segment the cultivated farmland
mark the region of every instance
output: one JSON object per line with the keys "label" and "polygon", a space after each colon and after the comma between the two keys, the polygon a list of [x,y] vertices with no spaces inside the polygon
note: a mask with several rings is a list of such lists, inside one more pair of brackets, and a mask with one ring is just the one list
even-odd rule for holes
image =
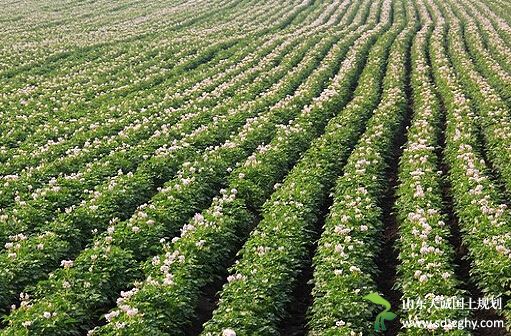
{"label": "cultivated farmland", "polygon": [[[208,336],[507,335],[511,324],[511,42],[511,3],[505,0],[63,0],[0,0],[0,317],[0,336],[63,335]],[[479,323],[459,326],[460,321]]]}

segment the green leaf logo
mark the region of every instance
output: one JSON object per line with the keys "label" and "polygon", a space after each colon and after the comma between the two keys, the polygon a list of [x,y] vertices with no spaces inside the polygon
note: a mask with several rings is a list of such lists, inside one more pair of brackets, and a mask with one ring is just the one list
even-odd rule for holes
{"label": "green leaf logo", "polygon": [[397,316],[396,314],[390,311],[391,307],[391,304],[377,293],[371,293],[363,297],[364,301],[365,300],[371,301],[372,303],[380,305],[384,307],[384,311],[380,312],[377,316],[374,323],[374,330],[377,332],[386,331],[387,329],[385,325],[385,321],[390,321],[394,320]]}

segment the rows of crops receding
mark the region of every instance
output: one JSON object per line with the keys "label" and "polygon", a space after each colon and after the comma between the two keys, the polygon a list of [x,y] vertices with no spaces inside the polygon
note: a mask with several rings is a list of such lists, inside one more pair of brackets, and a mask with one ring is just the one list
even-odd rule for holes
{"label": "rows of crops receding", "polygon": [[[90,230],[103,231],[109,220],[114,221],[117,214],[122,220],[130,214],[125,202],[128,198],[132,207],[138,206],[152,194],[157,193],[157,198],[166,199],[166,189],[161,180],[170,180],[167,185],[173,185],[173,181],[187,180],[181,177],[189,165],[184,165],[177,177],[172,178],[172,174],[177,172],[181,163],[186,159],[190,160],[203,147],[215,147],[210,149],[206,148],[207,154],[214,154],[224,148],[230,151],[222,156],[230,161],[218,161],[228,166],[251,151],[271,137],[276,123],[287,120],[297,109],[285,109],[281,99],[290,94],[311,74],[321,55],[328,50],[334,37],[328,37],[324,44],[317,44],[318,49],[312,49],[310,44],[296,53],[289,53],[285,56],[292,58],[287,62],[283,62],[281,71],[274,67],[272,72],[267,72],[267,92],[259,98],[254,97],[260,92],[255,91],[243,109],[222,109],[226,114],[217,113],[211,116],[213,120],[211,124],[183,132],[180,123],[176,123],[177,135],[185,134],[183,138],[175,142],[168,140],[162,143],[163,147],[158,148],[155,155],[134,173],[118,174],[102,185],[102,192],[97,191],[75,208],[68,208],[68,211],[54,221],[56,230],[69,230],[79,227],[79,235],[86,239],[90,236]],[[36,245],[44,243],[40,240],[52,240],[46,227],[43,233],[25,240],[27,247],[38,241]],[[94,227],[86,228],[79,225],[78,221],[82,221],[87,218],[95,222]],[[134,160],[128,156],[121,161],[132,165]],[[26,258],[31,260],[35,251],[27,251]],[[259,77],[253,84],[265,83],[263,77]],[[245,131],[253,131],[248,134],[237,132],[242,125]],[[242,153],[233,142],[234,138],[242,147]],[[314,95],[312,90],[301,90],[304,94]],[[189,115],[185,115],[184,122],[189,123],[191,119]],[[157,183],[164,187],[159,194]],[[290,104],[303,96],[298,96],[293,100],[289,100]],[[102,207],[108,208],[108,212],[100,211]],[[281,80],[271,85],[278,78],[284,76]],[[244,120],[248,117],[249,121],[243,126]],[[56,256],[56,250],[48,249]],[[261,84],[257,89],[266,89]],[[67,235],[66,241],[70,241],[71,236]],[[99,212],[101,217],[93,219]],[[222,145],[218,146],[224,140],[229,140]],[[273,104],[276,108],[268,109]],[[230,133],[235,134],[229,139]],[[213,192],[214,188],[206,191]],[[117,172],[117,167],[112,171]],[[79,175],[79,181],[83,180]],[[205,184],[200,186],[206,188]],[[171,129],[165,133],[170,133]]]}
{"label": "rows of crops receding", "polygon": [[84,1],[68,0],[26,1],[0,0],[0,293],[0,335],[201,335],[205,336],[392,335],[507,335],[511,324],[511,19],[511,6],[506,0],[244,0]]}

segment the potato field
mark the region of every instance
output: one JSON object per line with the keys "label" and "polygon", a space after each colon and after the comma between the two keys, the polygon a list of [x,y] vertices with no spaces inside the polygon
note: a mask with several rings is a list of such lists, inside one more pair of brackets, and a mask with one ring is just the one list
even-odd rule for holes
{"label": "potato field", "polygon": [[0,0],[0,336],[161,336],[225,336],[508,335],[511,320],[511,1],[499,0]]}

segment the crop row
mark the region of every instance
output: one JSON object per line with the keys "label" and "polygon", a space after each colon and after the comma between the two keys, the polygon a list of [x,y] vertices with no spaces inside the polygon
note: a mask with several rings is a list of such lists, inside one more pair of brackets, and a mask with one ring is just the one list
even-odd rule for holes
{"label": "crop row", "polygon": [[[195,207],[201,206],[199,202],[207,203],[209,199],[216,190],[227,168],[237,162],[254,149],[274,132],[275,123],[286,120],[296,112],[297,107],[313,97],[317,89],[321,87],[323,81],[313,75],[309,81],[300,87],[297,95],[286,102],[270,110],[271,113],[262,114],[260,118],[255,118],[248,122],[241,132],[221,146],[217,146],[205,154],[196,164],[200,164],[204,168],[198,169],[189,163],[184,165],[182,171],[178,173],[177,177],[165,185],[151,201],[150,205],[142,205],[129,222],[120,223],[117,227],[117,238],[132,248],[138,249],[135,255],[139,258],[151,252],[151,246],[160,239],[153,235],[163,235],[167,232],[172,231],[172,226],[180,225]],[[311,61],[305,62],[305,70],[294,71],[290,74],[299,84],[300,78],[306,78],[308,73],[303,71],[311,71],[322,53],[326,53],[332,43],[332,39],[318,46],[320,53],[316,50],[309,51]],[[45,244],[45,249],[54,255],[45,257],[56,260],[58,252],[57,246],[47,249]],[[330,72],[336,63],[336,58],[329,59]],[[70,247],[61,247],[60,255],[65,256]],[[149,227],[154,230],[145,237],[143,229]],[[328,71],[322,70],[319,75],[324,78],[328,78]],[[106,216],[103,211],[102,215],[106,225],[109,218],[114,216]],[[111,203],[106,203],[104,211],[110,211]],[[109,241],[107,237],[99,237],[98,241]],[[35,238],[29,241],[26,246],[35,244]],[[141,221],[139,226],[134,226],[133,221]],[[145,240],[145,244],[137,244],[137,240]],[[71,231],[61,237],[70,237]],[[48,238],[48,235],[42,235],[41,239]],[[151,216],[155,218],[151,220],[144,216]],[[147,214],[139,219],[141,213]],[[19,260],[17,255],[14,264]],[[130,181],[136,178],[134,174]],[[58,241],[60,235],[55,235]],[[37,245],[32,249],[37,251]],[[136,188],[132,193],[136,195]],[[129,188],[134,188],[131,183]],[[342,48],[347,48],[349,44]],[[184,191],[189,188],[189,192]],[[181,198],[181,202],[176,201]]]}
{"label": "crop row", "polygon": [[[32,191],[28,200],[24,197],[18,197],[18,203],[22,203],[6,213],[16,213],[16,218],[6,218],[8,223],[21,221],[26,224],[35,222],[44,223],[45,216],[51,215],[54,209],[68,207],[81,198],[84,190],[91,189],[109,176],[115,175],[120,168],[126,172],[132,171],[142,161],[155,152],[167,150],[165,144],[170,143],[195,129],[200,125],[214,120],[221,121],[221,114],[230,113],[232,109],[245,106],[253,108],[256,102],[252,101],[239,106],[239,100],[247,100],[258,95],[266,90],[271,83],[270,78],[261,77],[253,83],[253,89],[249,85],[229,100],[213,109],[206,109],[207,105],[202,106],[198,105],[188,108],[172,110],[166,118],[159,118],[169,122],[163,125],[150,136],[141,123],[132,134],[125,134],[121,138],[128,137],[128,143],[134,146],[120,145],[117,141],[108,142],[104,148],[97,144],[101,152],[106,152],[109,148],[119,146],[118,150],[111,152],[104,158],[89,165],[85,163],[97,154],[93,145],[90,150],[81,151],[60,160],[49,166],[45,174],[45,169],[32,173],[24,179],[22,177],[11,182],[10,189],[19,193],[22,188],[34,187],[35,181],[48,180],[57,173],[67,172],[71,174],[56,179],[49,185],[41,189]],[[272,51],[258,66],[238,75],[219,89],[227,91],[236,84],[248,83],[264,70],[280,62],[284,56],[290,49],[292,44],[292,39]],[[69,170],[86,164],[86,170],[74,172]],[[298,55],[308,47],[302,42],[301,47],[295,55]],[[262,55],[271,50],[272,44],[262,50]],[[285,68],[274,73],[274,77],[285,72]],[[214,101],[219,101],[218,94],[213,92]],[[260,98],[270,100],[268,94]],[[63,200],[58,199],[59,194],[63,194]],[[161,123],[157,118],[153,118],[157,124]],[[195,101],[207,103],[206,99]],[[173,123],[181,117],[181,122]],[[195,148],[201,148],[197,143]],[[23,213],[23,208],[28,210]],[[144,136],[149,138],[144,140]],[[30,217],[35,215],[39,217]]]}
{"label": "crop row", "polygon": [[[180,115],[188,116],[187,114],[193,112],[191,102],[188,103],[188,109],[174,111],[176,104],[181,104],[186,96],[182,94],[174,96],[166,96],[162,99],[171,107],[159,113],[155,113],[159,107],[163,109],[161,103],[146,107],[141,105],[143,113],[131,113],[135,115],[141,115],[133,125],[127,127],[112,137],[107,137],[91,142],[84,148],[74,148],[71,153],[47,165],[40,165],[19,177],[10,175],[5,177],[3,196],[3,204],[9,204],[17,193],[20,201],[26,201],[26,195],[40,184],[61,173],[68,174],[72,173],[92,160],[108,153],[110,155],[120,155],[107,152],[116,147],[123,152],[133,145],[138,144],[133,150],[147,145],[138,143],[151,134],[156,135],[164,133],[169,126]],[[218,93],[229,94],[236,83],[233,78],[228,86],[222,85],[218,89],[194,101],[194,108],[200,112],[200,107],[196,105],[201,101],[202,109],[219,100]],[[237,85],[251,80],[256,76],[258,68],[250,70],[248,74],[238,75],[235,79],[244,80]],[[148,148],[156,148],[164,139],[153,139],[148,140]],[[248,98],[244,93],[231,98],[231,107],[241,98]],[[94,164],[99,165],[112,160],[112,157],[108,157]],[[110,170],[111,175],[123,166],[113,166]],[[150,149],[140,154],[145,155],[152,153]],[[206,80],[205,84],[210,88],[212,83]],[[193,91],[199,88],[193,87],[191,94],[199,94]],[[237,72],[243,70],[237,67],[233,70]],[[261,51],[267,51],[268,47],[264,47]],[[157,130],[157,126],[161,126],[161,130]],[[95,168],[88,166],[89,170]],[[153,122],[154,126],[149,127]],[[94,185],[87,187],[90,189]]]}
{"label": "crop row", "polygon": [[506,55],[509,55],[511,51],[511,45],[506,40],[510,35],[507,36],[502,34],[495,28],[496,22],[501,19],[485,7],[479,7],[484,4],[475,4],[469,3],[465,6],[460,8],[460,10],[464,11],[469,15],[479,29],[479,33],[483,41],[487,51],[492,55],[496,65],[507,72],[507,74],[511,73],[511,63]]}
{"label": "crop row", "polygon": [[376,289],[375,277],[378,267],[374,261],[379,249],[378,238],[383,229],[383,224],[381,204],[388,188],[386,175],[397,137],[407,112],[406,107],[407,99],[405,90],[408,54],[411,42],[417,28],[418,22],[412,6],[407,6],[407,25],[397,37],[390,52],[381,101],[375,110],[362,137],[349,157],[342,176],[337,179],[333,195],[333,204],[324,225],[316,253],[313,259],[314,275],[313,303],[311,307],[310,325],[311,335],[361,335],[372,329],[372,318],[373,308],[363,301],[363,296]]}
{"label": "crop row", "polygon": [[[25,201],[21,197],[18,201],[19,205],[15,207],[4,216],[6,230],[10,230],[13,236],[27,228],[39,227],[54,216],[55,209],[68,207],[81,198],[84,192],[100,183],[101,179],[116,174],[119,168],[129,172],[135,168],[138,162],[143,160],[156,149],[157,155],[143,164],[140,171],[150,171],[158,181],[164,181],[170,177],[174,168],[168,166],[168,154],[177,155],[179,149],[181,158],[191,155],[198,149],[206,147],[212,143],[209,138],[204,139],[204,134],[213,133],[222,123],[224,119],[220,117],[220,112],[230,114],[237,112],[226,106],[221,110],[205,111],[198,114],[193,119],[194,114],[185,114],[183,121],[152,136],[147,143],[141,143],[129,150],[121,147],[120,152],[113,152],[106,158],[88,166],[84,172],[80,172],[53,180],[47,187],[34,191],[31,195],[32,200]],[[204,117],[215,120],[210,128],[202,127],[186,136],[179,142],[174,141],[171,147],[166,146],[158,147],[191,131],[193,126],[205,121]],[[272,66],[271,58],[283,51],[289,49],[291,43],[286,43],[286,47],[277,48],[265,62],[261,62],[260,66]],[[251,101],[245,105],[251,110],[242,113],[253,113],[264,109],[265,105],[257,104],[257,101]],[[269,83],[257,86],[257,93],[249,93],[253,96],[265,89],[271,81],[260,77],[258,83]],[[277,95],[270,99],[271,95],[262,96],[261,103],[268,104],[272,101],[277,102],[281,96]],[[295,53],[294,60],[298,61],[297,56],[302,54],[314,41],[310,41]],[[254,77],[259,71],[251,70],[247,73]],[[286,68],[282,68],[282,71],[276,71],[273,76],[284,73]],[[14,183],[13,189],[19,190],[20,184]],[[282,82],[280,86],[285,88],[286,83]],[[66,210],[71,211],[75,207],[71,207]],[[247,95],[243,90],[242,97]],[[110,182],[102,184],[108,186]],[[196,138],[199,142],[191,140]],[[225,130],[223,134],[228,134]]]}
{"label": "crop row", "polygon": [[[104,100],[109,103],[103,109],[99,109],[100,113],[88,114],[95,116],[107,116],[112,113],[117,114],[129,115],[128,121],[133,122],[133,116],[137,117],[150,116],[156,110],[163,110],[170,106],[175,107],[186,98],[179,94],[184,88],[175,87],[175,82],[186,70],[187,78],[191,70],[215,56],[218,51],[230,45],[240,38],[230,42],[224,41],[211,46],[192,58],[187,57],[180,61],[181,65],[175,67],[171,70],[158,74],[157,79],[145,78],[144,91],[137,92],[135,96],[126,98],[127,92],[119,92],[124,102],[119,106],[119,101],[106,96]],[[93,137],[81,136],[75,137],[70,141],[64,137],[59,137],[59,140],[52,138],[50,144],[35,151],[26,148],[17,155],[10,155],[10,159],[3,168],[3,173],[8,174],[26,167],[28,163],[40,162],[42,156],[48,162],[57,157],[66,150],[73,152],[86,142],[94,142],[94,136],[113,134],[130,124],[123,118],[112,123],[112,118],[103,118],[110,121],[105,125],[101,125],[91,122],[83,124],[88,127],[78,127],[76,131],[92,133]],[[216,56],[217,62],[222,59],[222,54]],[[192,92],[188,94],[199,95],[202,91]],[[177,96],[169,102],[168,101],[171,94]],[[205,68],[211,73],[215,73],[212,68]],[[35,155],[29,156],[25,155],[27,151]],[[160,90],[163,87],[170,87],[171,89]],[[201,66],[202,72],[206,66]],[[153,82],[153,87],[147,84]],[[73,119],[68,114],[67,119]],[[59,114],[66,114],[64,110]],[[162,82],[163,77],[168,79]],[[68,123],[65,129],[70,128]],[[65,127],[56,127],[60,130]],[[86,121],[90,118],[87,114]],[[230,48],[235,50],[240,48]],[[112,106],[117,106],[113,110]],[[53,130],[54,126],[49,128]]]}
{"label": "crop row", "polygon": [[[169,87],[176,72],[179,76],[186,67],[172,68],[172,60],[178,60],[182,63],[188,60],[197,51],[206,47],[202,39],[195,43],[195,38],[181,41],[179,38],[177,46],[174,39],[161,40],[159,45],[150,48],[150,53],[140,52],[140,44],[128,43],[120,44],[122,50],[126,50],[131,53],[131,59],[138,61],[142,60],[142,64],[135,67],[126,67],[126,60],[116,67],[123,70],[117,75],[110,67],[99,59],[93,58],[94,62],[78,62],[78,67],[84,63],[101,64],[103,71],[109,70],[107,77],[95,72],[93,76],[69,65],[62,68],[71,68],[72,76],[57,76],[54,83],[41,83],[33,90],[26,94],[26,99],[7,96],[8,102],[13,102],[17,117],[6,120],[20,120],[20,106],[22,111],[30,111],[30,120],[23,119],[20,127],[11,127],[5,124],[7,130],[19,132],[25,127],[31,125],[31,119],[39,123],[47,118],[36,110],[45,106],[48,110],[58,109],[58,113],[52,113],[51,122],[46,122],[42,125],[41,132],[36,132],[36,139],[45,140],[44,134],[48,134],[50,139],[65,138],[75,129],[86,123],[90,119],[95,120],[109,114],[119,115],[118,111],[111,111],[105,107],[103,113],[86,113],[92,109],[97,109],[98,105],[108,103],[108,107],[120,102],[120,98],[132,95],[142,88],[146,89],[155,85],[160,88]],[[256,31],[256,35],[267,34],[286,20],[290,14],[282,16],[271,26],[267,27],[263,26]],[[209,38],[220,41],[228,38],[242,41],[246,33],[231,35],[224,32]],[[100,55],[107,46],[100,46],[82,54]],[[47,97],[37,94],[38,88],[45,88]],[[83,82],[82,77],[93,80],[92,85]],[[62,121],[74,120],[76,122],[70,122],[63,128]],[[100,86],[101,81],[106,81],[107,88]],[[74,80],[71,84],[66,81],[68,77]],[[77,73],[82,73],[78,78],[72,78]],[[70,103],[78,98],[78,104]],[[266,14],[281,15],[280,10],[276,14],[270,13]],[[168,85],[162,85],[161,81],[165,81]],[[87,72],[96,70],[87,68]],[[34,107],[31,101],[39,105]],[[41,102],[48,102],[40,107]],[[256,14],[265,8],[258,9]],[[23,106],[17,103],[22,100]],[[78,82],[78,86],[70,85]],[[281,8],[276,6],[273,11]],[[85,97],[93,98],[86,101]],[[140,69],[144,70],[139,76]],[[245,16],[254,14],[249,12]],[[30,152],[30,148],[24,149]]]}
{"label": "crop row", "polygon": [[[495,48],[493,41],[498,40],[498,36],[494,34],[489,39],[484,39],[484,35],[478,30],[478,26],[479,18],[474,19],[470,17],[465,8],[454,2],[452,10],[458,19],[461,29],[465,38],[464,44],[474,64],[480,73],[485,76],[488,82],[498,94],[506,102],[506,107],[511,106],[511,76],[496,60],[500,56],[496,53],[491,53]],[[511,49],[504,58],[507,59],[511,56]],[[485,46],[488,45],[488,50]]]}
{"label": "crop row", "polygon": [[[178,333],[197,305],[202,286],[211,282],[212,277],[219,275],[255,222],[253,218],[257,215],[257,210],[272,191],[272,185],[284,175],[281,167],[286,167],[286,154],[295,153],[294,158],[304,144],[308,144],[313,137],[308,138],[309,132],[314,130],[314,120],[323,124],[328,116],[340,107],[350,94],[350,84],[356,75],[342,67],[330,91],[336,86],[339,93],[333,96],[329,94],[323,95],[329,100],[321,99],[305,109],[304,114],[297,121],[283,129],[270,144],[248,159],[243,166],[233,171],[229,186],[224,197],[203,213],[196,216],[183,230],[180,238],[176,238],[167,247],[165,253],[152,259],[146,273],[147,277],[144,283],[128,292],[118,299],[120,309],[113,311],[107,315],[112,322],[92,334],[114,334],[119,332],[118,325],[123,325],[121,332],[125,334],[147,332],[156,333]],[[126,313],[126,307],[131,307],[129,311],[145,309],[135,318]],[[183,256],[182,264],[175,261]],[[187,312],[183,311],[183,307],[190,307]],[[211,261],[211,255],[218,256]],[[252,217],[251,221],[245,222]]]}
{"label": "crop row", "polygon": [[444,151],[445,159],[448,166],[448,176],[454,201],[454,210],[459,221],[463,240],[469,250],[468,254],[472,262],[471,276],[480,289],[486,294],[499,296],[509,293],[508,287],[510,282],[509,267],[509,234],[510,213],[506,205],[500,202],[500,196],[495,184],[488,176],[489,169],[481,154],[480,143],[478,137],[477,119],[458,79],[449,61],[447,46],[443,43],[446,36],[446,23],[441,11],[431,0],[427,2],[436,23],[430,47],[430,51],[434,78],[447,115],[446,144]]}
{"label": "crop row", "polygon": [[[223,175],[227,167],[238,160],[234,158],[227,159],[227,152],[234,154],[240,150],[233,147],[233,141],[214,151],[200,160],[187,166],[184,174],[192,176],[180,176],[174,183],[179,182],[179,189],[171,188],[162,189],[158,196],[161,201],[157,202],[153,199],[152,206],[142,207],[130,221],[116,225],[112,233],[98,239],[99,244],[96,248],[102,247],[111,240],[114,245],[121,247],[139,257],[151,252],[151,248],[165,232],[161,230],[173,230],[168,226],[179,227],[181,223],[180,217],[184,219],[192,215],[191,211],[195,207],[190,207],[199,198],[210,190],[216,190],[219,178]],[[346,53],[349,46],[348,42],[354,38],[350,37],[347,42],[337,47],[335,54],[327,58],[326,68],[311,77],[299,90],[300,94],[289,100],[288,107],[283,106],[278,108],[287,109],[289,113],[296,109],[296,103],[303,99],[310,100],[307,96],[316,91],[331,74],[343,53]],[[317,110],[316,114],[309,116],[305,112],[302,123],[306,126],[309,122],[313,123],[309,126],[313,129],[321,126],[321,118],[328,118]],[[177,197],[181,199],[183,207],[175,204]],[[99,290],[97,286],[102,284],[94,284],[90,291]],[[234,139],[243,139],[245,134],[236,135]],[[253,134],[255,128],[249,129],[247,134]],[[81,262],[85,262],[79,257],[77,261],[77,266]],[[77,272],[74,277],[78,277],[84,272]],[[149,248],[145,251],[139,250],[146,246]],[[140,216],[142,209],[146,215]],[[93,302],[88,302],[87,306],[95,304]],[[119,277],[120,287],[123,279]],[[84,259],[89,253],[83,253]],[[162,217],[164,210],[167,217]],[[205,168],[213,167],[214,171]],[[191,171],[198,171],[198,175]],[[139,228],[134,231],[132,227]],[[154,223],[148,224],[147,220]],[[159,214],[159,219],[155,216]],[[124,282],[126,287],[126,278]],[[192,178],[196,177],[197,181]]]}
{"label": "crop row", "polygon": [[[5,263],[11,267],[1,267],[5,272],[10,273],[9,279],[4,282],[12,286],[15,282],[18,289],[45,274],[34,266],[39,265],[45,265],[51,269],[61,259],[69,256],[71,251],[79,251],[80,247],[90,239],[91,230],[105,230],[108,223],[116,217],[122,219],[130,216],[134,209],[151,196],[155,187],[156,178],[159,174],[155,171],[156,165],[146,164],[147,169],[141,169],[134,173],[118,175],[107,184],[92,194],[90,198],[77,207],[59,217],[53,222],[45,226],[44,232],[27,239],[19,239],[20,234],[9,252],[3,254]],[[219,118],[213,127],[205,127],[203,131],[189,134],[188,138],[195,138],[215,144],[217,139],[221,142],[222,137],[228,137],[230,133],[242,126],[249,113],[256,113],[251,116],[261,116],[251,120],[242,128],[246,131],[254,129],[254,138],[246,138],[247,148],[234,146],[232,150],[237,150],[236,154],[241,155],[259,141],[264,142],[262,135],[271,136],[271,132],[259,134],[256,129],[250,127],[253,122],[259,119],[271,129],[275,125],[263,117],[272,111],[265,108],[257,110],[234,110],[224,118]],[[177,171],[181,163],[198,150],[192,146],[193,142],[185,137],[182,142],[174,144],[165,154],[158,157],[161,167],[165,168],[168,173],[163,176],[169,180],[172,176],[172,170]],[[318,57],[310,51],[301,66],[288,74],[288,81],[281,82],[287,86],[277,85],[271,91],[275,100],[273,104],[294,90],[309,74],[315,66],[314,60]],[[158,194],[163,202],[167,199],[162,191],[169,189],[165,184]],[[23,283],[19,282],[19,276],[27,272],[33,276],[22,276],[30,281]],[[294,56],[290,65],[297,64],[301,57]],[[23,267],[24,260],[33,263],[31,267]],[[229,149],[230,140],[220,147]],[[178,176],[180,182],[187,179]],[[43,243],[44,249],[36,248]],[[42,254],[44,257],[40,259],[35,256]],[[168,185],[174,186],[172,178]],[[323,43],[323,48],[328,48],[328,44]],[[246,117],[240,118],[243,113]]]}
{"label": "crop row", "polygon": [[[442,113],[431,78],[431,70],[428,57],[428,44],[433,28],[432,22],[422,1],[419,10],[423,27],[416,36],[411,55],[412,65],[411,80],[414,117],[407,133],[407,143],[399,162],[399,182],[396,205],[399,227],[398,249],[399,253],[398,283],[403,296],[402,302],[418,302],[422,300],[425,306],[416,305],[403,311],[407,320],[438,320],[445,319],[458,320],[468,316],[466,310],[453,310],[430,307],[432,302],[438,302],[453,297],[463,298],[464,292],[460,290],[460,281],[457,277],[454,266],[454,248],[451,243],[451,234],[450,221],[446,214],[442,190],[444,186],[440,169],[442,161],[438,151],[443,120]],[[450,335],[468,335],[467,331],[455,330],[449,331],[457,327],[446,325],[444,330]],[[409,328],[402,332],[406,335],[425,335],[425,329]],[[431,326],[429,332],[434,335],[443,332]]]}
{"label": "crop row", "polygon": [[[205,324],[203,335],[233,334],[240,335],[268,335],[279,334],[279,324],[286,314],[286,308],[290,301],[290,295],[298,275],[306,260],[314,229],[322,205],[351,148],[364,129],[364,125],[371,112],[371,102],[375,105],[378,100],[379,90],[378,79],[374,82],[371,76],[375,74],[381,75],[385,66],[385,53],[392,41],[392,34],[400,30],[404,20],[399,14],[399,6],[396,4],[394,14],[395,22],[386,38],[378,39],[369,57],[368,64],[364,70],[358,92],[367,98],[362,105],[357,98],[329,122],[325,134],[317,140],[299,163],[286,178],[283,184],[263,206],[262,219],[239,253],[240,258],[231,269],[231,274],[221,292],[218,307],[213,314],[213,318]],[[392,6],[388,1],[382,4],[381,21],[377,27],[367,32],[365,38],[360,41],[359,47],[368,51],[381,33],[390,27],[389,16]]]}
{"label": "crop row", "polygon": [[[103,64],[97,58],[107,46],[94,47],[89,50],[82,50],[80,55],[65,57],[64,60],[69,60],[70,64],[59,64],[61,67],[55,67],[58,72],[62,69],[69,69],[71,75],[67,76],[58,75],[52,82],[47,80],[50,70],[47,63],[44,71],[40,76],[46,80],[39,84],[36,78],[29,77],[31,83],[36,83],[36,87],[30,85],[27,94],[24,90],[20,91],[28,98],[23,99],[7,96],[9,102],[14,103],[10,113],[16,113],[16,118],[7,119],[15,121],[20,125],[6,125],[6,137],[12,132],[21,136],[26,134],[25,128],[33,126],[34,121],[38,125],[50,117],[64,120],[68,120],[81,116],[85,119],[97,117],[97,114],[84,114],[83,105],[98,102],[94,99],[84,100],[86,96],[100,98],[99,103],[109,96],[129,93],[134,89],[146,86],[152,83],[158,83],[155,79],[162,78],[175,61],[183,57],[185,61],[196,52],[206,46],[201,42],[197,43],[192,40],[186,45],[184,41],[176,45],[182,44],[188,46],[176,53],[172,44],[164,40],[161,46],[150,49],[155,57],[143,58],[148,60],[140,66],[129,69],[120,67],[121,73],[109,72],[109,76],[99,76],[100,73],[90,76],[95,79],[93,85],[88,86],[75,75],[77,69],[73,66],[76,62],[81,63]],[[85,96],[76,97],[76,92],[79,87],[73,85],[77,80],[83,88],[90,92],[84,92]],[[69,109],[69,103],[77,99],[79,103],[78,108]],[[128,43],[117,45],[124,49],[133,45]],[[102,87],[98,79],[103,79],[107,87]],[[28,97],[38,98],[33,105]],[[87,62],[87,58],[92,58],[93,62]],[[166,58],[169,62],[168,64],[163,63]],[[37,93],[43,89],[43,95]],[[220,34],[219,39],[225,39]],[[112,94],[106,94],[112,89]],[[136,61],[140,62],[140,55]],[[71,125],[78,123],[79,119]],[[41,126],[46,129],[46,124]],[[18,81],[24,81],[18,77]],[[90,105],[92,109],[96,105]],[[26,71],[23,76],[27,76]]]}
{"label": "crop row", "polygon": [[[189,108],[169,110],[166,117],[162,118],[164,123],[152,133],[149,125],[140,124],[134,128],[134,132],[121,133],[120,139],[127,138],[125,144],[114,141],[86,150],[81,151],[55,162],[46,168],[12,181],[9,186],[12,192],[17,191],[17,202],[12,209],[6,210],[4,214],[4,238],[8,231],[23,230],[17,223],[26,227],[41,225],[54,216],[54,210],[67,208],[75,204],[87,194],[86,190],[90,190],[103,183],[120,170],[127,172],[135,170],[138,165],[153,154],[158,152],[159,148],[165,149],[166,144],[179,140],[189,133],[198,129],[207,130],[203,125],[219,119],[221,115],[229,112],[233,105],[237,103],[244,96],[254,96],[266,89],[272,82],[261,79],[252,88],[248,86],[231,100],[225,101],[225,104],[209,110],[206,105],[202,106],[198,100],[196,109]],[[240,76],[242,81],[248,81],[265,69],[269,69],[276,62],[280,63],[286,53],[292,47],[288,44],[275,49],[262,60],[258,66]],[[30,186],[34,187],[35,181],[50,180],[49,184],[38,189],[30,190]],[[241,82],[235,80],[220,88],[228,90],[231,85]],[[103,158],[99,159],[95,155],[99,152],[109,153]],[[285,67],[280,71],[275,72],[276,77],[285,73]],[[263,55],[272,49],[271,43],[269,48],[263,48]],[[57,178],[52,177],[63,172],[68,174]],[[27,189],[26,195],[21,194],[22,188]],[[111,147],[118,149],[110,152],[106,151]],[[85,169],[72,171],[85,165]],[[91,164],[87,164],[88,160],[95,160]],[[161,123],[155,119],[156,125]],[[307,50],[302,46],[301,50]]]}
{"label": "crop row", "polygon": [[444,7],[443,14],[444,12],[450,25],[448,32],[448,43],[450,60],[457,71],[456,73],[464,87],[466,96],[470,99],[471,107],[477,112],[478,120],[484,138],[485,150],[492,165],[496,168],[508,191],[511,191],[511,167],[508,162],[511,162],[511,149],[508,144],[511,142],[511,115],[505,103],[485,78],[479,74],[471,60],[468,56],[461,38],[463,36],[460,26],[459,21],[448,8]]}

